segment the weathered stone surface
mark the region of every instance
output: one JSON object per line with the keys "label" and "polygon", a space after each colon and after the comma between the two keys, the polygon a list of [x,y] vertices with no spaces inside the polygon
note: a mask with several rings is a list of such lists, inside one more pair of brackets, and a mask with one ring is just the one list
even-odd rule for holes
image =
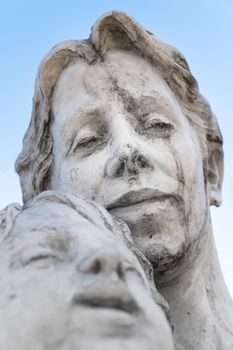
{"label": "weathered stone surface", "polygon": [[[132,235],[133,244],[152,263],[156,287],[169,304],[175,349],[216,350],[233,348],[233,306],[221,273],[214,243],[209,210],[210,205],[220,206],[223,171],[222,137],[216,119],[208,103],[200,94],[196,80],[192,75],[185,59],[176,49],[162,42],[137,24],[133,19],[122,13],[112,12],[101,17],[93,27],[89,39],[84,41],[66,41],[54,47],[43,60],[39,68],[35,86],[32,119],[24,139],[23,149],[16,162],[16,169],[20,177],[25,206],[42,191],[50,190],[71,193],[79,198],[90,200],[107,209],[110,214],[126,223]],[[161,324],[168,334],[167,340],[148,336],[148,343],[140,347],[150,346],[152,341],[159,342],[158,349],[171,347],[167,322],[162,313]],[[43,201],[37,225],[42,225],[46,205]],[[27,214],[23,211],[15,220],[16,227]],[[55,216],[61,215],[57,225],[64,219],[59,210]],[[157,320],[154,324],[155,334],[158,330]],[[136,347],[132,336],[130,346]],[[98,348],[99,342],[92,343]],[[142,329],[142,339],[146,339]],[[159,308],[156,300],[154,307]]]}
{"label": "weathered stone surface", "polygon": [[156,290],[154,285],[152,268],[150,264],[138,250],[134,248],[130,232],[124,223],[113,219],[105,210],[94,203],[88,203],[70,194],[48,191],[39,195],[25,207],[23,211],[16,216],[11,230],[1,235],[0,252],[0,308],[0,348],[5,350],[54,349],[58,350],[89,349],[173,349],[171,329],[164,313],[166,303]]}

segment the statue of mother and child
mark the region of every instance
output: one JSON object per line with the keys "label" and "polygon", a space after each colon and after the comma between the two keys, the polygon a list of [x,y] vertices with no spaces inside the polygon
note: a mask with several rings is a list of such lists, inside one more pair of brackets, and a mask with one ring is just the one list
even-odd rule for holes
{"label": "statue of mother and child", "polygon": [[0,212],[0,348],[6,350],[119,350],[233,350],[233,306],[223,279],[216,252],[212,230],[209,206],[220,206],[223,171],[222,136],[216,119],[208,103],[199,92],[198,86],[182,53],[162,42],[124,13],[112,12],[101,17],[93,27],[89,39],[65,41],[55,46],[41,62],[36,80],[31,121],[23,141],[23,149],[16,161],[16,170],[20,178],[24,205],[11,204]]}

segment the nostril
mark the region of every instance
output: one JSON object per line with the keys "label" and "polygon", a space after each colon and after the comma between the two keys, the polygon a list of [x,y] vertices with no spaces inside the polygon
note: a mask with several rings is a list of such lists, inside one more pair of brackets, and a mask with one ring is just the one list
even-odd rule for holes
{"label": "nostril", "polygon": [[125,277],[125,273],[123,267],[121,263],[118,263],[117,268],[117,274],[119,278],[123,280]]}
{"label": "nostril", "polygon": [[93,263],[93,265],[91,271],[93,274],[97,274],[100,273],[102,266],[100,265],[102,265],[100,260],[98,259],[96,259]]}
{"label": "nostril", "polygon": [[141,168],[145,168],[147,165],[145,161],[144,161],[142,157],[141,156],[138,160],[140,164]]}
{"label": "nostril", "polygon": [[87,264],[87,266],[86,266],[81,270],[85,273],[90,274],[99,274],[101,272],[102,266],[101,260],[98,258],[97,258],[92,261],[92,262]]}
{"label": "nostril", "polygon": [[137,161],[140,167],[143,168],[149,167],[152,168],[152,167],[149,163],[148,161],[144,156],[140,155],[139,157],[138,155]]}
{"label": "nostril", "polygon": [[121,177],[125,171],[126,166],[125,161],[121,161],[117,169],[116,173],[116,177]]}

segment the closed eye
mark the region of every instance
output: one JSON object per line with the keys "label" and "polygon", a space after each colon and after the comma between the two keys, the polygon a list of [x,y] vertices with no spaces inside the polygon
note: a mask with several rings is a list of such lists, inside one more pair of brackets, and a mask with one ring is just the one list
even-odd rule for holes
{"label": "closed eye", "polygon": [[75,149],[86,147],[90,147],[92,145],[96,142],[97,142],[98,138],[94,135],[86,135],[88,136],[83,136],[83,137],[76,141],[74,149],[75,152]]}
{"label": "closed eye", "polygon": [[155,113],[144,114],[140,119],[140,122],[141,126],[139,130],[143,135],[143,132],[146,136],[153,137],[153,136],[158,137],[167,137],[171,135],[171,134],[175,129],[175,127],[173,123],[171,123],[169,119],[162,115],[152,115]]}
{"label": "closed eye", "polygon": [[33,256],[25,258],[22,259],[22,264],[23,266],[27,266],[27,265],[43,261],[47,261],[47,263],[51,262],[55,263],[54,262],[62,261],[61,260],[56,254],[50,253],[40,253]]}
{"label": "closed eye", "polygon": [[90,135],[85,135],[79,138],[76,138],[73,143],[69,152],[70,154],[77,152],[75,151],[89,150],[93,147],[95,146],[98,141],[98,137],[97,136],[93,134],[88,134]]}
{"label": "closed eye", "polygon": [[33,253],[26,253],[19,256],[15,259],[12,260],[9,267],[15,269],[16,267],[16,269],[29,266],[39,268],[48,268],[62,261],[62,258],[57,254],[51,251],[43,251],[39,252],[40,251]]}
{"label": "closed eye", "polygon": [[157,118],[153,118],[148,120],[144,123],[145,129],[154,128],[156,128],[162,131],[169,130],[171,130],[170,131],[174,129],[174,125],[169,122],[167,122]]}

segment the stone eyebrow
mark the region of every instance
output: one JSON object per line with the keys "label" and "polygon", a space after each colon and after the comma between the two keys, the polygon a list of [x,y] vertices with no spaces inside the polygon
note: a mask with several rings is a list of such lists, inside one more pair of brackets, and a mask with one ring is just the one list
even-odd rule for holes
{"label": "stone eyebrow", "polygon": [[173,109],[170,105],[169,100],[162,95],[158,93],[156,93],[153,97],[152,95],[146,96],[141,96],[138,98],[134,98],[135,104],[139,110],[143,108],[144,110],[146,106],[146,108],[148,111],[148,112],[156,110],[164,109],[171,112],[173,111]]}
{"label": "stone eyebrow", "polygon": [[173,112],[173,110],[169,103],[170,102],[166,98],[156,91],[153,95],[132,96],[127,90],[118,86],[116,82],[115,81],[114,87],[115,91],[116,91],[119,98],[123,104],[125,108],[125,110],[129,113],[135,113],[139,114],[148,113],[156,110],[160,111],[161,109],[162,108],[171,113]]}
{"label": "stone eyebrow", "polygon": [[85,104],[82,106],[76,111],[72,115],[68,116],[67,120],[69,120],[69,122],[75,120],[77,120],[77,118],[81,119],[81,121],[84,121],[86,117],[100,116],[99,115],[104,112],[103,111],[101,105],[95,104],[90,106],[90,103],[86,104]]}

